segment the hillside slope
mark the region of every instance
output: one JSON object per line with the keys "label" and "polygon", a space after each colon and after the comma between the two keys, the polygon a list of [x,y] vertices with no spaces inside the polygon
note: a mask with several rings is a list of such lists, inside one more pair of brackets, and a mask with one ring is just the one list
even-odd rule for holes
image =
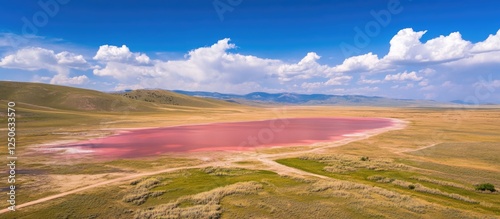
{"label": "hillside slope", "polygon": [[205,98],[195,97],[164,90],[135,90],[126,92],[123,93],[119,93],[119,95],[135,100],[138,100],[153,103],[172,105],[177,106],[200,107],[206,108],[235,106],[236,104],[221,100],[214,99],[210,98]]}
{"label": "hillside slope", "polygon": [[141,102],[110,94],[92,90],[55,85],[37,83],[13,82],[0,81],[0,100],[10,101],[14,101],[18,104],[22,104],[22,103],[36,107],[52,108],[65,110],[88,111],[121,111],[125,110],[136,111],[148,111],[153,110],[156,108],[153,104]]}
{"label": "hillside slope", "polygon": [[183,108],[187,107],[204,108],[233,107],[237,107],[241,105],[217,99],[196,97],[163,90],[137,90],[121,93],[107,93],[93,90],[39,83],[15,82],[0,81],[0,100],[7,101],[14,101],[18,104],[23,104],[37,108],[49,108],[65,110],[82,111],[103,111],[107,112],[126,111],[152,111],[167,107],[170,108]]}

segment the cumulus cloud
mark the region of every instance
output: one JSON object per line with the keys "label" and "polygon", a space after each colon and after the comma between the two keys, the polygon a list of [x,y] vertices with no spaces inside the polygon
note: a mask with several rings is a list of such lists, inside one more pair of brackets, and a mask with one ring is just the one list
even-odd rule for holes
{"label": "cumulus cloud", "polygon": [[427,79],[425,79],[421,81],[418,83],[419,86],[424,87],[429,85],[429,80]]}
{"label": "cumulus cloud", "polygon": [[[57,46],[51,46],[53,50],[36,46],[17,49],[0,59],[0,68],[19,69],[30,71],[46,70],[57,74],[51,75],[44,71],[39,74],[43,81],[60,84],[80,84],[89,82],[88,73],[93,74],[106,82],[110,82],[119,90],[130,88],[153,88],[199,90],[238,93],[258,91],[277,92],[306,92],[357,94],[374,95],[378,94],[402,97],[441,97],[432,93],[442,92],[446,81],[454,84],[454,88],[458,94],[458,88],[471,87],[477,80],[476,75],[495,75],[500,67],[500,30],[495,34],[489,35],[483,42],[472,43],[463,39],[460,33],[456,32],[434,38],[424,42],[420,41],[427,31],[418,31],[408,28],[400,30],[391,40],[388,54],[379,54],[371,53],[346,58],[341,63],[323,64],[319,54],[310,52],[294,62],[259,57],[237,52],[237,46],[231,42],[229,38],[221,39],[213,44],[188,51],[183,58],[150,58],[147,54],[133,51],[126,46],[102,45],[89,57],[77,54]],[[10,39],[16,36],[4,36],[0,35],[0,48],[9,51],[14,48]],[[497,88],[498,79],[490,82],[489,87]],[[398,89],[399,93],[384,92],[392,88]],[[350,83],[354,77],[357,81],[354,86]]]}
{"label": "cumulus cloud", "polygon": [[[389,53],[380,58],[377,54],[371,53],[346,58],[341,64],[335,65],[319,64],[321,56],[314,52],[310,52],[297,62],[288,62],[277,59],[270,59],[241,54],[234,51],[238,47],[231,43],[229,38],[220,40],[214,44],[189,51],[182,59],[172,59],[168,60],[152,59],[147,64],[136,61],[138,57],[145,54],[130,52],[127,46],[115,47],[104,45],[93,58],[99,62],[101,67],[94,70],[94,74],[98,76],[107,76],[118,80],[121,88],[128,86],[135,87],[140,83],[140,87],[163,87],[169,89],[190,89],[226,92],[237,92],[261,90],[272,90],[320,92],[340,92],[340,91],[373,92],[375,88],[379,91],[383,88],[396,88],[405,90],[426,89],[429,93],[433,85],[440,85],[453,76],[448,76],[459,70],[471,68],[478,69],[484,69],[484,63],[494,63],[490,68],[494,68],[495,59],[500,56],[493,55],[498,51],[494,50],[498,34],[490,36],[482,42],[474,44],[462,38],[461,34],[457,32],[431,39],[425,42],[421,42],[422,37],[427,31],[415,31],[410,28],[399,31],[390,42]],[[354,75],[359,73],[360,77],[355,84],[362,85],[379,85],[379,87],[366,87],[354,90],[348,87]],[[423,93],[419,96],[428,95],[428,93]],[[459,67],[465,65],[469,68]],[[396,85],[388,82],[396,82]]]}
{"label": "cumulus cloud", "polygon": [[121,81],[128,81],[126,80],[136,81],[140,77],[155,76],[155,68],[152,66],[142,66],[134,65],[126,63],[114,62],[108,62],[104,68],[97,68],[93,70],[93,73],[98,76],[108,76],[112,77]]}
{"label": "cumulus cloud", "polygon": [[385,76],[385,81],[420,81],[424,78],[418,76],[415,71],[409,72],[406,71],[401,73],[391,75],[391,74]]}
{"label": "cumulus cloud", "polygon": [[346,85],[346,83],[352,79],[352,76],[338,76],[336,77],[330,78],[329,80],[324,83],[324,84],[329,86],[338,85]]}
{"label": "cumulus cloud", "polygon": [[[230,38],[225,38],[210,46],[198,48],[188,52],[182,60],[152,60],[150,65],[141,65],[137,63],[130,62],[130,53],[127,47],[109,49],[109,47],[101,47],[94,58],[105,65],[92,71],[98,76],[110,76],[125,84],[139,79],[144,80],[148,78],[148,83],[163,84],[170,87],[191,84],[190,88],[195,85],[200,89],[211,89],[225,87],[224,84],[252,86],[256,83],[272,87],[280,83],[323,79],[321,83],[325,86],[342,84],[351,79],[351,77],[336,73],[331,66],[318,64],[320,56],[313,52],[309,53],[297,63],[286,63],[280,60],[261,58],[254,56],[228,52],[232,49],[236,49],[236,45],[230,43]],[[114,55],[102,55],[110,53]]]}
{"label": "cumulus cloud", "polygon": [[82,55],[78,55],[65,51],[58,53],[53,52],[55,51],[37,47],[30,47],[21,49],[12,54],[6,56],[1,59],[0,64],[1,67],[19,69],[32,71],[36,70],[45,69],[50,71],[54,71],[58,72],[66,68],[88,68],[89,66],[85,59],[84,59]]}
{"label": "cumulus cloud", "polygon": [[385,82],[383,80],[373,79],[367,79],[366,76],[361,76],[359,80],[358,79],[358,84],[377,84]]}
{"label": "cumulus cloud", "polygon": [[307,90],[307,91],[311,91],[321,89],[327,88],[332,86],[347,85],[348,83],[352,78],[352,76],[349,76],[346,75],[342,76],[335,76],[330,78],[325,81],[321,82],[304,82],[301,84],[301,88],[303,88]]}
{"label": "cumulus cloud", "polygon": [[64,74],[58,74],[54,76],[50,81],[51,84],[55,84],[72,85],[78,85],[86,83],[89,81],[88,77],[85,75],[78,76],[72,77],[68,77],[68,75]]}
{"label": "cumulus cloud", "polygon": [[423,43],[420,41],[421,37],[428,31],[420,31],[416,32],[411,28],[408,28],[401,30],[391,39],[389,52],[385,58],[394,62],[419,63],[432,62],[437,63],[460,59],[468,56],[469,51],[472,47],[471,42],[464,40],[459,32],[452,33],[447,36],[440,36]]}
{"label": "cumulus cloud", "polygon": [[[168,79],[189,81],[195,83],[200,83],[210,81],[223,81],[235,83],[241,83],[251,78],[261,77],[269,73],[269,67],[278,61],[258,58],[254,56],[246,56],[238,54],[229,53],[225,51],[236,47],[229,43],[229,39],[224,39],[209,47],[203,47],[190,51],[185,57],[185,59],[164,61],[160,60],[151,61],[152,65],[140,65],[137,63],[129,62],[128,54],[128,49],[117,50],[113,52],[114,56],[105,56],[109,58],[103,58],[102,51],[107,51],[106,47],[101,47],[94,58],[104,61],[109,60],[103,68],[93,70],[94,74],[100,76],[111,76],[122,81],[130,77],[134,78],[138,76],[149,77],[154,77],[158,80],[163,80]],[[171,84],[175,81],[167,81]],[[126,46],[121,47],[126,48]]]}
{"label": "cumulus cloud", "polygon": [[88,69],[90,66],[82,55],[78,55],[67,51],[56,53],[52,50],[38,47],[29,47],[18,50],[14,53],[3,57],[0,62],[0,67],[12,69],[18,69],[30,71],[47,70],[58,74],[52,78],[51,83],[58,84],[81,84],[88,81],[88,77],[84,75],[73,77],[68,77],[70,69]]}
{"label": "cumulus cloud", "polygon": [[326,65],[321,65],[317,62],[321,57],[314,52],[310,52],[301,60],[295,64],[283,64],[279,65],[277,69],[277,73],[281,81],[288,81],[292,80],[296,78],[301,79],[308,79],[317,76],[322,76],[324,77],[335,73],[334,69]]}
{"label": "cumulus cloud", "polygon": [[102,45],[97,52],[93,59],[98,61],[109,62],[129,62],[141,64],[147,64],[150,62],[150,58],[147,55],[139,53],[132,53],[129,48],[125,44],[120,47],[109,45]]}
{"label": "cumulus cloud", "polygon": [[309,91],[310,91],[320,88],[324,86],[324,83],[322,82],[304,82],[301,84],[301,88],[303,88]]}
{"label": "cumulus cloud", "polygon": [[374,70],[380,63],[378,56],[370,52],[370,53],[362,55],[350,57],[350,58],[345,59],[341,65],[338,65],[333,69],[337,72],[365,72]]}
{"label": "cumulus cloud", "polygon": [[485,41],[476,43],[472,48],[471,51],[474,52],[479,53],[483,52],[500,51],[500,31],[499,29],[495,35],[491,34],[489,36]]}

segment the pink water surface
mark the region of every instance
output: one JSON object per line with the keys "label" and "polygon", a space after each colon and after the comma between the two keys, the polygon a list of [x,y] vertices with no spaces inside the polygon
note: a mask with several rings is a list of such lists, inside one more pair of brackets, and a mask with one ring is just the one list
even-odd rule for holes
{"label": "pink water surface", "polygon": [[341,139],[343,135],[356,133],[367,130],[387,127],[393,124],[390,119],[374,118],[289,118],[272,120],[228,123],[219,123],[156,128],[125,131],[115,135],[67,145],[57,146],[61,148],[76,148],[80,150],[91,151],[97,156],[102,157],[127,158],[134,157],[141,157],[174,152],[219,151],[251,150],[257,147],[286,146],[306,145],[319,142],[324,142]]}

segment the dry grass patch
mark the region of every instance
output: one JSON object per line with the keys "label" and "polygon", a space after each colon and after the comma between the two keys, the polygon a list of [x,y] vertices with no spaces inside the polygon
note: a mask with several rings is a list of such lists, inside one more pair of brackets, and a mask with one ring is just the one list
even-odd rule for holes
{"label": "dry grass patch", "polygon": [[468,197],[463,196],[458,194],[452,193],[443,192],[443,191],[437,189],[431,188],[426,187],[418,183],[413,183],[401,180],[395,180],[391,183],[402,187],[408,188],[419,192],[421,192],[431,194],[439,195],[462,201],[469,203],[475,204],[479,204],[479,201],[474,200]]}
{"label": "dry grass patch", "polygon": [[446,181],[441,180],[433,179],[426,177],[421,176],[419,177],[412,177],[409,179],[414,179],[419,181],[431,183],[443,186],[453,187],[470,191],[471,191],[475,190],[471,187],[470,187],[457,183]]}
{"label": "dry grass patch", "polygon": [[128,190],[126,195],[121,200],[128,203],[132,203],[136,205],[140,205],[146,202],[149,197],[157,197],[162,195],[166,192],[162,191],[150,191],[150,189],[154,188],[160,184],[161,180],[161,179],[154,177],[150,178],[147,178],[133,181],[130,184],[135,186]]}
{"label": "dry grass patch", "polygon": [[429,208],[430,206],[419,201],[407,195],[405,195],[392,191],[378,187],[368,186],[368,185],[346,181],[329,181],[321,180],[311,185],[308,191],[313,192],[324,192],[330,190],[334,196],[349,198],[354,198],[358,200],[365,200],[364,204],[370,200],[374,200],[380,198],[385,199],[377,201],[377,205],[383,206],[400,207],[419,214],[426,213],[425,209]]}
{"label": "dry grass patch", "polygon": [[316,155],[311,155],[299,157],[299,159],[306,160],[312,160],[320,162],[326,164],[324,168],[325,171],[333,173],[344,173],[353,172],[362,169],[367,169],[376,171],[393,170],[407,170],[412,168],[408,166],[400,163],[396,163],[393,159],[383,158],[370,158],[362,156],[344,155],[345,154],[337,155],[318,155],[314,154]]}
{"label": "dry grass patch", "polygon": [[135,218],[141,219],[158,218],[187,218],[192,219],[219,218],[222,213],[220,203],[223,198],[227,196],[239,194],[255,194],[264,187],[261,184],[256,182],[242,182],[204,192],[195,195],[185,196],[180,198],[174,202],[157,206],[144,210],[140,210],[135,214]]}

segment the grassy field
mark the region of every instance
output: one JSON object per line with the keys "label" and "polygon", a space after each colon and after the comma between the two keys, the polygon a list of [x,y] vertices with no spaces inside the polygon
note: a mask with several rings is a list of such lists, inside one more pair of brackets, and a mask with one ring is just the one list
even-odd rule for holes
{"label": "grassy field", "polygon": [[[16,100],[17,120],[17,149],[20,159],[18,165],[18,203],[24,203],[91,184],[134,174],[179,167],[188,167],[209,162],[221,162],[218,167],[184,170],[144,177],[88,190],[21,209],[14,213],[3,214],[2,218],[142,218],[166,217],[203,218],[210,216],[214,218],[330,218],[334,216],[340,218],[500,218],[500,193],[480,192],[474,189],[474,184],[491,183],[500,189],[500,137],[497,124],[500,119],[500,110],[493,108],[410,108],[344,107],[249,107],[231,104],[214,107],[198,107],[152,102],[86,90],[69,90],[59,87],[53,91],[92,96],[93,111],[69,96],[67,102],[59,106],[62,94],[54,95],[54,102],[39,90],[49,88],[33,86],[34,90],[9,92],[0,85],[0,124],[6,124],[6,108],[8,100]],[[400,119],[408,122],[406,128],[387,132],[362,140],[312,153],[308,152],[312,147],[260,149],[256,152],[222,153],[167,154],[149,158],[110,160],[66,157],[56,153],[39,153],[38,148],[51,142],[81,140],[112,134],[116,129],[152,127],[230,121],[245,121],[295,117],[383,117]],[[277,155],[292,151],[303,154],[277,158],[279,164],[327,177],[325,178],[281,174],[268,170],[265,164],[253,158],[263,155]],[[0,129],[0,136],[7,136],[6,129]],[[6,157],[5,148],[0,151],[0,156]],[[132,103],[137,104],[135,108],[126,108]],[[6,182],[2,179],[0,186],[5,188]]]}

